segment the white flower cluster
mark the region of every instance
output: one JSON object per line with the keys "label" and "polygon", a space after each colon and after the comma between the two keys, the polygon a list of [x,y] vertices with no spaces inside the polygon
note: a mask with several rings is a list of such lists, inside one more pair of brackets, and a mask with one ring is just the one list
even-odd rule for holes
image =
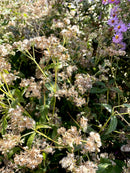
{"label": "white flower cluster", "polygon": [[20,135],[6,134],[4,136],[3,134],[3,139],[0,139],[0,150],[3,154],[7,152],[9,152],[9,150],[13,148],[21,142],[20,140],[21,136]]}
{"label": "white flower cluster", "polygon": [[15,164],[21,166],[25,166],[31,169],[34,169],[35,168],[42,162],[43,158],[42,154],[40,154],[40,150],[39,150],[35,148],[30,149],[32,150],[25,149],[25,151],[20,153],[20,155],[16,154],[14,158],[14,160]]}
{"label": "white flower cluster", "polygon": [[34,128],[35,124],[35,121],[33,119],[22,115],[22,111],[23,112],[21,107],[17,106],[14,110],[14,108],[10,108],[9,111],[9,113],[11,120],[10,119],[11,124],[11,128],[15,134],[16,132],[18,133],[23,131],[24,129],[25,131],[25,128],[29,129]]}
{"label": "white flower cluster", "polygon": [[83,163],[81,161],[80,165],[76,165],[76,160],[73,153],[67,153],[67,156],[65,157],[61,160],[60,161],[59,163],[63,166],[62,167],[67,169],[67,171],[70,171],[74,173],[96,173],[97,168],[98,169],[97,165],[90,161],[87,161]]}
{"label": "white flower cluster", "polygon": [[77,74],[75,78],[76,78],[75,84],[78,88],[81,94],[83,94],[88,90],[92,88],[92,81],[91,76],[83,74]]}
{"label": "white flower cluster", "polygon": [[84,146],[83,147],[82,153],[91,152],[97,152],[95,151],[99,152],[100,151],[99,147],[100,148],[102,144],[101,143],[100,135],[98,133],[94,132],[90,132],[90,136],[88,137]]}

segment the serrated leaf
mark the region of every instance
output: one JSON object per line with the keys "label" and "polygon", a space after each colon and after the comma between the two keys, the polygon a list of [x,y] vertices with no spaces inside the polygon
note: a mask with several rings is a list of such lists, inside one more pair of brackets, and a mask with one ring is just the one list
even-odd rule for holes
{"label": "serrated leaf", "polygon": [[50,130],[51,127],[47,125],[41,124],[36,126],[36,130],[37,130],[41,128],[49,128]]}
{"label": "serrated leaf", "polygon": [[111,113],[112,113],[112,109],[111,105],[107,104],[100,104],[105,108]]}
{"label": "serrated leaf", "polygon": [[130,108],[130,104],[123,104],[124,106]]}
{"label": "serrated leaf", "polygon": [[117,120],[116,116],[111,116],[111,120],[107,131],[106,134],[106,135],[112,132],[116,129],[117,125]]}
{"label": "serrated leaf", "polygon": [[32,134],[31,134],[27,141],[27,145],[30,149],[32,144],[32,143],[36,134],[35,132]]}

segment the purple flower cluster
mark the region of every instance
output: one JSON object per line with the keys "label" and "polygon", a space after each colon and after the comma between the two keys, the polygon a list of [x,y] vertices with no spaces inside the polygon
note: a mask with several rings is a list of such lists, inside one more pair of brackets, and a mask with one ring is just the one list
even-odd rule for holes
{"label": "purple flower cluster", "polygon": [[109,3],[114,4],[119,4],[120,2],[120,0],[102,0],[102,4],[106,5],[107,4],[111,4]]}
{"label": "purple flower cluster", "polygon": [[120,45],[121,49],[124,50],[126,46],[125,43],[122,42],[123,38],[123,34],[122,33],[127,31],[128,28],[124,22],[123,24],[123,21],[118,19],[118,18],[117,16],[119,11],[120,11],[118,7],[119,6],[115,6],[115,7],[111,9],[110,16],[111,17],[108,21],[108,25],[114,28],[115,34],[112,39],[113,42]]}
{"label": "purple flower cluster", "polygon": [[[129,28],[130,30],[130,22],[127,26],[124,22],[123,24],[123,21],[118,19],[118,14],[120,11],[121,10],[118,5],[117,5],[113,7],[110,12],[110,19],[108,20],[108,24],[111,28],[112,26],[115,32],[115,34],[112,39],[112,40],[115,44],[119,44],[118,45],[121,50],[125,50],[126,46],[126,45],[123,41],[122,43],[123,37],[123,33],[126,32]],[[107,4],[118,4],[121,2],[118,0],[102,0],[102,4],[106,5]],[[130,1],[130,0],[127,0],[129,1]]]}
{"label": "purple flower cluster", "polygon": [[114,4],[119,4],[121,2],[118,0],[108,0],[108,2],[113,4],[116,3]]}

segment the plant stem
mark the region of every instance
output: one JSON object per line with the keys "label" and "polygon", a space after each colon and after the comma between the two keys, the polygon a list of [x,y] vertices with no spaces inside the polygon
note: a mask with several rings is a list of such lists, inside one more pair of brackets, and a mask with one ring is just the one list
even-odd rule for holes
{"label": "plant stem", "polygon": [[38,133],[42,136],[51,141],[54,143],[59,144],[57,145],[61,145],[56,141],[55,141],[49,137],[35,129],[32,129],[37,133]]}
{"label": "plant stem", "polygon": [[99,133],[101,133],[101,132],[106,126],[110,120],[111,119],[111,115],[106,122],[100,130]]}

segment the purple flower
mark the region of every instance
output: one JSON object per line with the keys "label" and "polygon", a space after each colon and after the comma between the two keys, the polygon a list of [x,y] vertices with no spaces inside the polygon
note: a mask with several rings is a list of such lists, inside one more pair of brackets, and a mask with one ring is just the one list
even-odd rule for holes
{"label": "purple flower", "polygon": [[118,4],[121,2],[118,0],[108,0],[108,4],[109,3],[115,4],[113,3]]}
{"label": "purple flower", "polygon": [[120,7],[116,6],[115,7],[111,9],[110,14],[111,17],[116,17],[118,14],[119,8]]}
{"label": "purple flower", "polygon": [[108,5],[108,0],[102,0],[102,4],[106,5],[107,3]]}
{"label": "purple flower", "polygon": [[117,4],[121,3],[120,2],[120,0],[118,0],[114,3]]}
{"label": "purple flower", "polygon": [[114,28],[115,31],[118,32],[126,32],[128,28],[127,27],[121,20]]}
{"label": "purple flower", "polygon": [[122,33],[116,33],[112,39],[113,42],[116,43],[120,43],[122,41],[123,37]]}
{"label": "purple flower", "polygon": [[113,26],[117,25],[118,23],[118,18],[116,17],[112,18],[111,17],[108,21],[108,25]]}

